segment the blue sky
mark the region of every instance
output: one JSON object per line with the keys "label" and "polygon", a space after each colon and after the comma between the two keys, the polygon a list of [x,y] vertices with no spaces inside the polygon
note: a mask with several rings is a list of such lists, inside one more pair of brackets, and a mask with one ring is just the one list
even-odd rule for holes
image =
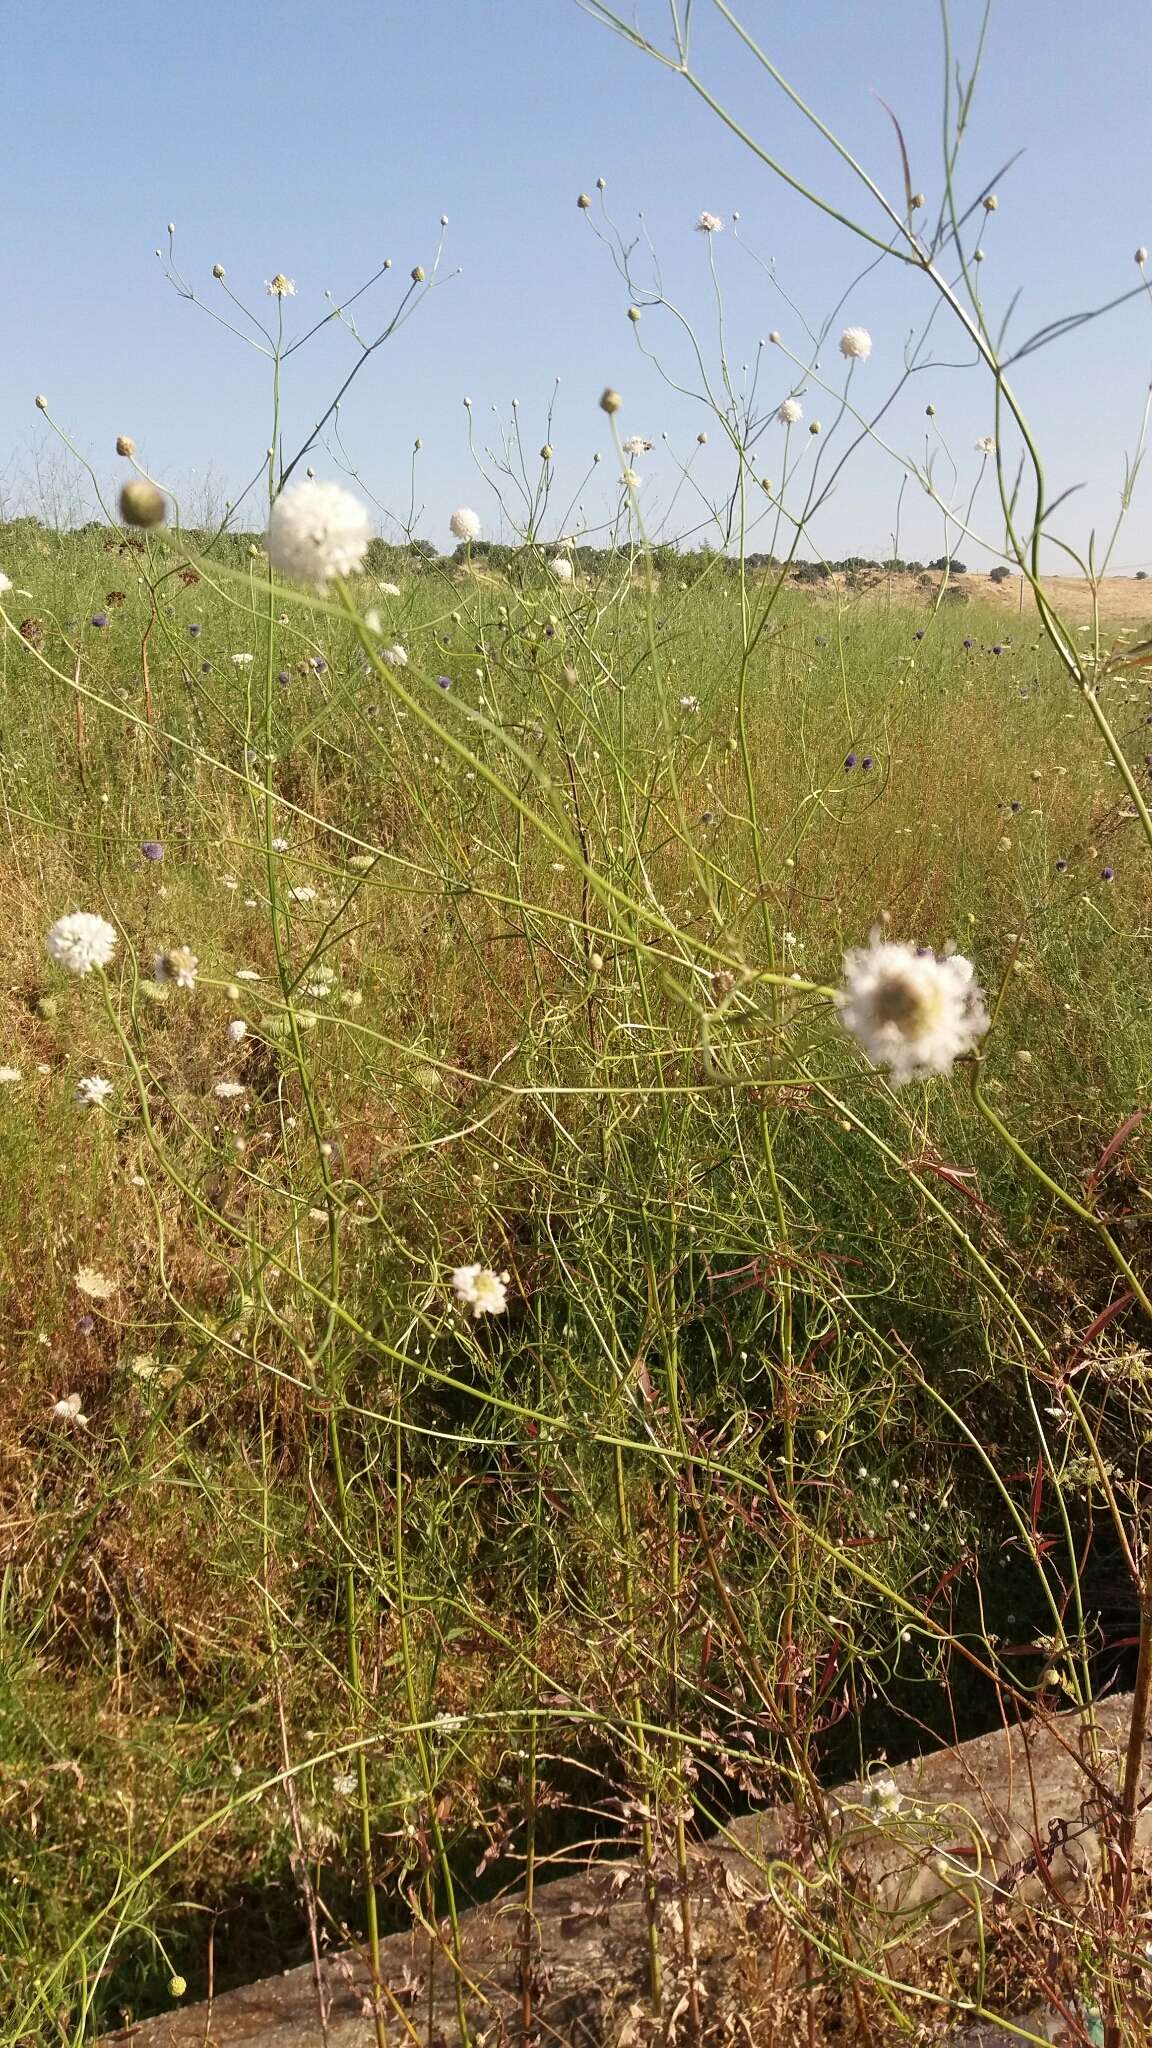
{"label": "blue sky", "polygon": [[[600,449],[605,466],[580,497],[590,522],[610,505],[611,440],[595,399],[606,382],[624,392],[623,430],[653,437],[642,500],[653,527],[668,517],[680,461],[693,457],[702,492],[681,488],[670,523],[687,528],[728,482],[719,430],[697,398],[674,393],[638,351],[637,334],[677,381],[693,382],[680,328],[658,309],[631,328],[626,288],[574,201],[603,175],[613,219],[631,236],[642,214],[667,295],[694,324],[712,374],[718,358],[710,253],[723,286],[728,353],[735,377],[772,327],[802,348],[802,325],[769,277],[816,327],[862,268],[860,244],[793,196],[689,91],[564,0],[349,0],[337,9],[200,0],[185,9],[43,0],[11,13],[4,32],[9,91],[1,150],[9,189],[6,314],[0,327],[0,483],[8,508],[60,473],[35,392],[109,479],[116,433],[131,432],[152,471],[179,488],[229,494],[254,471],[269,435],[268,365],[172,292],[153,253],[173,219],[180,269],[214,305],[211,264],[222,262],[237,293],[265,316],[264,280],[281,268],[298,283],[289,321],[299,330],[390,255],[395,268],[367,303],[383,324],[413,263],[429,263],[446,212],[445,282],[366,369],[341,417],[343,447],[375,497],[404,516],[416,436],[418,530],[446,547],[449,510],[471,502],[495,531],[500,507],[468,454],[466,392],[481,446],[516,396],[526,448],[540,446],[553,381],[557,521]],[[1136,285],[1133,249],[1152,238],[1146,0],[1107,0],[1089,37],[1082,0],[1000,0],[960,178],[970,197],[1013,151],[1023,149],[983,235],[986,302],[1001,313],[1020,288],[1014,335]],[[745,0],[745,17],[777,64],[894,195],[901,176],[885,99],[904,125],[917,184],[939,202],[940,36],[935,0],[812,0],[796,10]],[[1080,484],[1060,528],[1079,547],[1114,519],[1126,451],[1136,444],[1152,363],[1152,303],[1138,300],[1020,366],[1018,381],[1048,460],[1052,496]],[[704,0],[697,0],[696,63],[710,90],[805,180],[876,224],[842,168],[774,91]],[[884,421],[895,455],[923,456],[926,402],[957,465],[957,499],[976,481],[975,438],[992,430],[991,393],[946,325],[932,331],[939,367],[916,378]],[[870,448],[847,469],[814,532],[825,553],[887,553],[897,514],[901,463]],[[868,326],[876,345],[853,390],[887,396],[930,288],[890,264],[851,289],[840,317]],[[285,372],[285,440],[302,431],[356,355],[350,339],[333,328]],[[908,485],[900,512],[902,553],[938,554],[945,528],[922,492]],[[1152,567],[1152,473],[1119,542],[1117,568]],[[790,367],[772,350],[760,371],[764,398],[786,395]],[[691,229],[702,207],[741,222],[711,242]],[[666,0],[636,0],[636,19],[664,35]],[[971,42],[977,0],[953,0],[958,42]],[[989,482],[977,494],[976,525],[996,537]],[[832,401],[811,392],[806,412],[829,420]],[[833,383],[842,365],[830,346],[821,358]],[[318,452],[317,470],[337,474],[333,454]]]}

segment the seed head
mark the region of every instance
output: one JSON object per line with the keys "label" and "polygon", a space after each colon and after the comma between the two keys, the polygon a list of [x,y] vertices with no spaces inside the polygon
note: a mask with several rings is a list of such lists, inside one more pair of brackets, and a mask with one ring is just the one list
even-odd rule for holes
{"label": "seed head", "polygon": [[701,430],[696,437],[699,445],[706,445],[708,437],[706,432]]}
{"label": "seed head", "polygon": [[635,324],[639,322],[641,318],[641,314],[640,309],[634,306],[630,306],[628,310],[628,319]]}
{"label": "seed head", "polygon": [[580,193],[577,201],[577,205],[580,210],[587,210],[592,203],[590,197],[584,193]]}
{"label": "seed head", "polygon": [[47,397],[43,394],[37,394],[35,398],[35,404],[37,408],[43,411],[47,411],[48,403]]}
{"label": "seed head", "polygon": [[1142,245],[1136,250],[1134,259],[1138,267],[1143,268],[1146,264],[1148,260],[1148,249]]}
{"label": "seed head", "polygon": [[225,277],[225,269],[220,263],[213,264],[212,273],[213,278],[219,281]]}
{"label": "seed head", "polygon": [[134,454],[136,444],[130,436],[122,435],[117,437],[115,446],[117,455],[128,459]]}
{"label": "seed head", "polygon": [[623,401],[621,395],[611,387],[606,387],[602,393],[599,402],[600,407],[606,414],[613,415],[621,409]]}
{"label": "seed head", "polygon": [[986,212],[990,213],[995,212],[998,208],[999,203],[997,195],[993,192],[984,197],[982,204]]}
{"label": "seed head", "polygon": [[413,268],[410,274],[413,282],[417,283],[424,282],[426,273],[422,265],[417,264]]}
{"label": "seed head", "polygon": [[925,195],[919,192],[913,195],[910,203],[912,210],[919,210],[926,204]]}
{"label": "seed head", "polygon": [[540,456],[543,461],[550,461],[553,456],[553,450],[551,444],[545,443],[540,450]]}
{"label": "seed head", "polygon": [[124,484],[119,495],[119,509],[124,523],[146,529],[157,526],[165,522],[167,509],[164,494],[155,484],[145,478],[133,478]]}
{"label": "seed head", "polygon": [[779,345],[781,338],[780,331],[774,329],[770,331],[768,338],[770,344]]}

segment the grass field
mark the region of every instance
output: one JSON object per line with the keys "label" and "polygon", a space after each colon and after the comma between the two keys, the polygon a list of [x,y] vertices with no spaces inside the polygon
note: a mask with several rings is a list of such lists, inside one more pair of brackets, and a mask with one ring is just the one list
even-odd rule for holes
{"label": "grass field", "polygon": [[[308,1955],[310,1915],[322,1941],[462,1906],[603,1836],[674,1872],[686,1834],[819,1775],[1088,1688],[1125,1656],[1133,1618],[1112,1532],[1150,1427],[1139,1309],[1101,1241],[1014,1152],[975,1101],[970,1068],[895,1092],[841,1029],[827,992],[870,931],[970,956],[994,1016],[979,1057],[983,1097],[1035,1164],[1092,1211],[1134,1263],[1152,1250],[1146,1137],[1132,1117],[1152,1091],[1147,870],[1137,820],[1098,734],[1024,605],[812,598],[722,565],[690,586],[616,559],[564,586],[531,559],[507,576],[443,561],[314,606],[270,583],[265,561],[23,527],[5,533],[2,664],[5,970],[0,988],[2,1645],[0,1698],[0,2004],[11,2038],[69,2041]],[[108,974],[69,979],[45,953],[47,928],[76,908],[109,918],[119,938]],[[1152,689],[1135,669],[1100,684],[1116,735],[1143,762]],[[508,1276],[505,1313],[472,1319],[453,1298],[452,1270],[474,1261]],[[154,979],[153,958],[182,946],[198,959],[194,987]],[[113,1092],[84,1105],[76,1084],[95,1075]]]}

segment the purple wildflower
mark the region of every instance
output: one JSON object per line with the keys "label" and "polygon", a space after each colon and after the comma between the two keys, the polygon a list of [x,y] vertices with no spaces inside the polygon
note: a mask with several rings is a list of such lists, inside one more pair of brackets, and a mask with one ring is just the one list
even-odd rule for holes
{"label": "purple wildflower", "polygon": [[861,766],[863,772],[870,772],[874,765],[874,757],[867,755],[862,759]]}
{"label": "purple wildflower", "polygon": [[163,861],[164,856],[164,847],[162,843],[154,840],[148,840],[140,844],[140,851],[144,859],[151,862]]}
{"label": "purple wildflower", "polygon": [[1101,871],[1101,879],[1105,882],[1111,882],[1114,878],[1114,870],[1112,866],[1105,866]]}
{"label": "purple wildflower", "polygon": [[440,675],[437,679],[438,687],[442,690],[449,690],[452,686],[452,679],[446,675]]}
{"label": "purple wildflower", "polygon": [[845,772],[850,772],[857,766],[857,757],[855,752],[849,752],[845,758],[843,766]]}
{"label": "purple wildflower", "polygon": [[107,627],[108,623],[108,615],[103,612],[99,612],[91,616],[91,624],[94,628],[101,629]]}
{"label": "purple wildflower", "polygon": [[1056,872],[1063,873],[1067,871],[1069,864],[1066,858],[1058,858],[1055,863]]}
{"label": "purple wildflower", "polygon": [[925,629],[917,629],[914,634],[914,638],[917,642],[922,641],[925,636]]}
{"label": "purple wildflower", "polygon": [[202,625],[197,622],[190,622],[187,628],[189,636],[195,638],[199,637],[202,631]]}

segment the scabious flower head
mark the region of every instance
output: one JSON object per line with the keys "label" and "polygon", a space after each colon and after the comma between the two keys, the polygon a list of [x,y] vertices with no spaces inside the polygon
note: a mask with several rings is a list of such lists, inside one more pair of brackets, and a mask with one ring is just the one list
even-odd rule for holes
{"label": "scabious flower head", "polygon": [[903,1807],[904,1799],[890,1772],[880,1772],[869,1778],[864,1789],[864,1803],[876,1820],[881,1821],[895,1817]]}
{"label": "scabious flower head", "polygon": [[234,1100],[245,1094],[244,1084],[231,1080],[221,1080],[214,1084],[213,1093],[219,1100]]}
{"label": "scabious flower head", "polygon": [[996,442],[993,436],[983,436],[975,443],[976,451],[986,456],[992,456],[996,454]]}
{"label": "scabious flower head", "polygon": [[955,952],[938,958],[933,952],[887,940],[874,931],[868,947],[850,950],[845,957],[843,982],[837,1001],[840,1020],[875,1065],[888,1068],[894,1086],[950,1071],[955,1061],[971,1051],[991,1022],[970,961]]}
{"label": "scabious flower head", "polygon": [[51,1411],[54,1418],[63,1424],[88,1427],[88,1418],[82,1411],[82,1397],[77,1393],[72,1393],[67,1396],[54,1402]]}
{"label": "scabious flower head", "polygon": [[5,1065],[0,1067],[0,1084],[16,1084],[22,1080],[22,1069],[13,1066]]}
{"label": "scabious flower head", "polygon": [[627,489],[634,491],[639,490],[642,480],[640,475],[634,468],[625,467],[622,472],[622,482]]}
{"label": "scabious flower head", "polygon": [[458,1302],[469,1309],[475,1320],[484,1315],[501,1313],[506,1309],[508,1272],[498,1274],[491,1269],[476,1263],[454,1269],[451,1277],[454,1291]]}
{"label": "scabious flower head", "polygon": [[281,575],[323,592],[333,578],[356,574],[361,569],[372,534],[367,510],[351,492],[334,482],[306,478],[282,491],[272,507],[265,539],[270,562]]}
{"label": "scabious flower head", "polygon": [[564,584],[570,584],[573,579],[573,568],[571,563],[565,556],[556,556],[548,564],[548,568],[557,581]]}
{"label": "scabious flower head", "polygon": [[722,232],[724,224],[722,218],[711,212],[705,210],[700,213],[695,224],[697,232],[711,233]]}
{"label": "scabious flower head", "polygon": [[173,982],[180,989],[191,990],[195,987],[199,964],[198,959],[187,946],[177,946],[155,956],[153,967],[153,978],[160,983]]}
{"label": "scabious flower head", "polygon": [[409,658],[407,650],[402,643],[396,643],[382,650],[381,659],[385,665],[391,668],[401,669],[407,667]]}
{"label": "scabious flower head", "polygon": [[141,843],[140,850],[142,857],[148,862],[158,862],[164,859],[164,845],[158,841],[149,840]]}
{"label": "scabious flower head", "polygon": [[838,346],[841,354],[848,360],[865,360],[871,355],[873,344],[869,331],[861,327],[849,326],[844,329],[840,337]]}
{"label": "scabious flower head", "polygon": [[11,579],[2,571],[0,571],[0,594],[12,588]]}
{"label": "scabious flower head", "polygon": [[699,710],[699,698],[694,695],[682,695],[679,700],[679,706],[682,711],[692,714]]}
{"label": "scabious flower head", "polygon": [[803,419],[803,409],[799,399],[790,396],[785,399],[778,408],[776,417],[779,422],[786,425],[796,424]]}
{"label": "scabious flower head", "polygon": [[227,1035],[230,1042],[237,1044],[243,1041],[247,1034],[248,1028],[247,1023],[241,1019],[232,1019],[227,1026]]}
{"label": "scabious flower head", "polygon": [[475,511],[467,507],[459,507],[452,513],[449,523],[452,534],[460,541],[471,542],[479,538],[482,528],[480,519]]}
{"label": "scabious flower head", "polygon": [[113,1084],[103,1077],[96,1074],[78,1079],[75,1090],[75,1100],[81,1107],[99,1107],[104,1105],[114,1093]]}
{"label": "scabious flower head", "polygon": [[296,295],[296,287],[294,282],[282,273],[276,273],[271,280],[266,281],[265,288],[267,295],[281,297]]}
{"label": "scabious flower head", "polygon": [[117,931],[107,920],[95,913],[77,911],[64,916],[54,923],[47,934],[46,944],[50,957],[72,974],[86,975],[94,968],[105,968],[112,959],[117,942]]}
{"label": "scabious flower head", "polygon": [[235,652],[230,657],[231,664],[238,667],[245,667],[251,665],[253,661],[253,655],[249,652]]}
{"label": "scabious flower head", "polygon": [[640,435],[632,435],[622,443],[623,452],[632,456],[638,456],[652,451],[653,442]]}

